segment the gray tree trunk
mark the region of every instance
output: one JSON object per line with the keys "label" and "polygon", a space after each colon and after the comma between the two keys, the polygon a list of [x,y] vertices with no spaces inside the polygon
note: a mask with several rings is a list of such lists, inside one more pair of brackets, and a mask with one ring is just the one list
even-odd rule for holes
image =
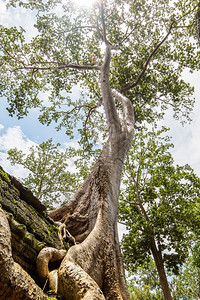
{"label": "gray tree trunk", "polygon": [[[101,87],[109,131],[109,138],[102,152],[91,173],[71,200],[67,204],[53,212],[50,215],[54,220],[64,222],[71,233],[79,244],[76,245],[69,250],[61,265],[59,272],[59,293],[64,296],[67,290],[71,289],[71,294],[67,299],[74,299],[75,291],[80,293],[80,299],[84,298],[82,292],[89,289],[89,285],[83,287],[85,272],[98,284],[106,299],[130,299],[127,289],[117,231],[117,222],[118,200],[121,176],[125,158],[133,137],[134,122],[132,105],[129,100],[116,91],[111,91],[109,83],[110,46],[107,46],[106,55],[101,78]],[[124,118],[120,121],[114,102],[113,96],[122,103]],[[80,281],[77,286],[77,277]]]}

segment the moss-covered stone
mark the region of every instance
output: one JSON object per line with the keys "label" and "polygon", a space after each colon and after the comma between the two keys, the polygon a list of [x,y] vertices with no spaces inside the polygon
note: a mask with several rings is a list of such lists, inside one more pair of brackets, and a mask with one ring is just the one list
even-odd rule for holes
{"label": "moss-covered stone", "polygon": [[38,254],[41,249],[46,246],[53,247],[59,249],[63,248],[58,237],[58,228],[52,219],[48,217],[47,213],[44,211],[38,211],[31,204],[26,202],[26,199],[22,199],[20,191],[12,183],[9,179],[9,175],[0,168],[1,171],[0,176],[0,204],[5,212],[7,217],[9,221],[10,226],[12,235],[12,248],[13,256],[14,260],[20,264],[31,276],[36,277],[35,265],[35,261]]}
{"label": "moss-covered stone", "polygon": [[8,174],[6,172],[5,173],[1,167],[0,170],[0,176],[4,178],[4,180],[5,180],[10,182],[11,181]]}

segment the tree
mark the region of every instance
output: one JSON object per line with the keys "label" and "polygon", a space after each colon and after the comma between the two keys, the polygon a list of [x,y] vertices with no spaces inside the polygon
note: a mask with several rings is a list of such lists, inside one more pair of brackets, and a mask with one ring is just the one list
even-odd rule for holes
{"label": "tree", "polygon": [[[158,274],[156,270],[155,264],[152,259],[148,265],[147,269],[143,267],[139,267],[136,271],[130,272],[130,278],[129,287],[131,299],[148,299],[152,300],[158,299],[160,300],[164,298],[159,282]],[[179,274],[175,275],[169,271],[168,275],[170,278],[170,287],[173,299],[177,300],[181,299],[190,300],[195,299],[199,299],[199,268],[196,267],[191,256],[189,256],[186,260],[184,264],[179,269]]]}
{"label": "tree", "polygon": [[33,191],[36,197],[46,205],[47,207],[52,209],[57,204],[62,204],[63,200],[61,199],[68,199],[70,195],[75,191],[77,184],[75,178],[75,174],[69,173],[67,170],[68,165],[67,161],[70,156],[69,151],[63,151],[58,148],[61,144],[54,145],[51,138],[48,141],[44,142],[37,146],[31,146],[29,154],[24,154],[22,150],[17,150],[17,148],[11,149],[8,152],[8,158],[12,165],[19,164],[30,171],[27,178],[21,179],[22,183],[28,188]]}
{"label": "tree", "polygon": [[[149,1],[99,1],[91,12],[84,9],[76,10],[70,1],[12,1],[8,3],[14,7],[18,4],[26,8],[36,11],[36,28],[38,32],[28,43],[25,39],[23,27],[6,28],[1,26],[0,46],[1,50],[0,96],[6,97],[9,103],[8,110],[11,115],[15,114],[20,118],[28,114],[29,109],[38,106],[41,112],[40,121],[47,125],[55,120],[58,129],[64,126],[68,135],[72,137],[76,133],[80,133],[80,142],[85,152],[92,155],[100,132],[106,141],[100,155],[88,176],[72,198],[63,206],[49,214],[54,220],[62,222],[78,244],[70,248],[62,262],[58,272],[58,293],[64,299],[130,299],[126,285],[117,231],[118,198],[122,171],[127,152],[132,141],[134,128],[133,107],[137,127],[143,120],[152,121],[156,115],[161,116],[168,104],[172,106],[176,117],[179,115],[188,117],[193,105],[192,95],[193,89],[180,76],[185,66],[193,70],[198,66],[199,53],[189,38],[194,35],[194,25],[192,21],[197,10],[197,1],[177,1],[172,4],[161,0],[154,1],[154,7]],[[3,291],[8,288],[9,282],[13,283],[13,299],[18,288],[24,293],[24,300],[36,297],[26,292],[23,285],[17,286],[18,282],[11,277],[13,266],[7,256],[11,254],[3,252],[1,258],[3,273],[0,286]],[[87,96],[74,99],[69,94],[78,83]],[[89,63],[89,56],[93,51],[97,58],[97,64]],[[3,234],[0,244],[6,246]],[[98,108],[103,103],[105,114]],[[4,215],[0,218],[4,221]],[[7,224],[5,228],[9,232]],[[105,50],[103,55],[103,45]]]}
{"label": "tree", "polygon": [[165,268],[172,271],[174,274],[178,274],[179,268],[184,262],[187,257],[192,244],[196,239],[199,209],[198,210],[200,196],[199,192],[200,180],[189,166],[174,166],[174,162],[171,154],[169,151],[171,145],[168,137],[162,137],[164,129],[150,132],[144,129],[136,133],[133,142],[133,146],[129,152],[127,159],[125,170],[125,180],[126,188],[121,198],[126,200],[120,204],[120,218],[127,225],[128,232],[123,239],[123,251],[127,268],[134,270],[138,266],[148,266],[151,256],[153,257],[157,270],[165,299],[172,299]]}
{"label": "tree", "polygon": [[179,275],[174,277],[171,283],[172,289],[173,299],[177,300],[180,299],[186,299],[190,300],[195,299],[199,299],[199,268],[195,266],[195,265],[191,256],[186,260],[186,261],[179,273]]}
{"label": "tree", "polygon": [[162,290],[160,287],[158,274],[155,265],[155,263],[152,258],[149,262],[147,270],[143,267],[139,267],[136,271],[134,270],[133,272],[129,270],[129,274],[130,278],[128,284],[129,282],[129,287],[131,298],[132,299],[143,299],[156,300],[156,299],[160,300],[164,299],[163,292],[162,294]]}

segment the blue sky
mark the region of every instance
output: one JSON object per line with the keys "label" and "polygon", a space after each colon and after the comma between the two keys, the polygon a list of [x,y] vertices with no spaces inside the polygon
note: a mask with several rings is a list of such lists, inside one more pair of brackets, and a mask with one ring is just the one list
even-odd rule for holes
{"label": "blue sky", "polygon": [[53,137],[54,144],[62,141],[65,142],[69,141],[66,134],[65,134],[64,130],[56,131],[54,125],[47,126],[40,123],[38,119],[39,113],[38,109],[32,109],[29,114],[28,117],[24,117],[23,119],[18,120],[17,117],[10,117],[8,112],[6,108],[7,106],[6,99],[1,99],[0,118],[0,122],[4,127],[5,128],[1,130],[1,134],[5,134],[6,130],[11,127],[18,126],[22,129],[25,136],[29,137],[36,143],[40,143],[52,137]]}

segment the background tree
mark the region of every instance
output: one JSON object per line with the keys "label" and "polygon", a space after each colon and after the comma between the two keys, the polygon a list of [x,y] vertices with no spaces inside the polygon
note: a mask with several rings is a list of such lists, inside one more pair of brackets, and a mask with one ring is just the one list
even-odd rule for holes
{"label": "background tree", "polygon": [[[156,269],[155,263],[152,258],[146,267],[142,266],[137,268],[137,270],[129,271],[130,278],[129,287],[131,299],[146,299],[153,300],[157,299],[160,300],[164,298],[160,285],[159,280],[158,273]],[[199,268],[195,267],[193,259],[190,255],[179,269],[178,275],[175,275],[171,272],[167,272],[170,279],[169,281],[170,287],[172,294],[172,298],[176,300],[187,299],[191,300],[194,299],[199,299]]]}
{"label": "background tree", "polygon": [[171,284],[173,296],[173,299],[186,299],[190,300],[195,299],[199,299],[199,269],[194,263],[192,256],[189,256],[186,261],[182,268],[181,268],[179,273],[178,276],[174,276],[172,281]]}
{"label": "background tree", "polygon": [[55,208],[56,205],[61,204],[68,199],[73,192],[75,192],[77,185],[75,174],[71,173],[67,171],[68,163],[70,156],[69,151],[63,151],[59,148],[60,144],[53,145],[51,138],[37,146],[32,146],[29,150],[29,154],[25,154],[22,150],[17,150],[17,148],[10,149],[8,152],[8,158],[13,166],[14,165],[18,164],[29,170],[30,172],[26,178],[22,178],[21,182],[34,193],[36,197],[46,205],[50,209]]}
{"label": "background tree", "polygon": [[144,266],[136,268],[138,269],[136,270],[129,270],[129,279],[128,283],[131,299],[135,300],[138,299],[159,300],[163,300],[164,298],[162,291],[160,287],[158,272],[157,272],[154,260],[150,259],[148,266],[144,267]]}
{"label": "background tree", "polygon": [[[57,129],[64,127],[69,137],[73,138],[75,133],[79,132],[79,140],[85,153],[94,153],[100,132],[105,142],[103,149],[91,172],[72,198],[64,206],[49,215],[56,220],[63,222],[79,244],[71,247],[64,259],[58,272],[58,290],[63,299],[86,299],[98,297],[100,299],[130,299],[126,286],[117,232],[117,215],[119,190],[124,161],[133,137],[133,106],[137,128],[145,120],[150,123],[156,116],[161,117],[168,105],[172,106],[175,115],[188,118],[194,102],[192,98],[193,88],[182,79],[181,75],[185,67],[191,70],[199,68],[199,54],[194,43],[190,38],[195,35],[194,17],[197,10],[197,1],[167,1],[157,0],[152,3],[147,1],[99,1],[91,12],[85,9],[76,10],[70,1],[12,1],[8,3],[14,7],[18,5],[33,10],[36,14],[35,28],[37,32],[29,42],[26,41],[23,28],[17,27],[6,28],[1,25],[0,46],[0,95],[8,99],[8,110],[11,115],[15,114],[20,118],[28,114],[30,108],[39,107],[41,114],[39,120],[44,124],[49,124],[54,120],[57,124]],[[80,85],[80,97],[75,98],[69,96],[75,85]],[[98,64],[89,64],[89,56],[92,51],[96,55]],[[4,279],[12,275],[6,271]],[[5,289],[7,284],[1,282],[1,287]],[[104,114],[99,107],[102,103],[104,108]],[[30,299],[32,297],[26,294],[24,298]],[[3,262],[8,263],[5,256]]]}
{"label": "background tree", "polygon": [[133,141],[133,145],[127,157],[125,172],[125,181],[126,187],[122,197],[125,201],[120,203],[120,217],[123,222],[127,226],[128,232],[123,239],[123,251],[126,264],[128,269],[134,270],[138,266],[144,266],[148,264],[152,255],[159,275],[161,285],[165,299],[171,299],[170,290],[165,269],[172,270],[174,274],[178,274],[179,267],[183,264],[188,255],[191,244],[195,239],[198,221],[200,194],[199,195],[200,180],[189,166],[174,166],[174,162],[169,150],[172,145],[169,142],[169,138],[160,136],[166,129],[151,132],[144,129],[136,133]]}

